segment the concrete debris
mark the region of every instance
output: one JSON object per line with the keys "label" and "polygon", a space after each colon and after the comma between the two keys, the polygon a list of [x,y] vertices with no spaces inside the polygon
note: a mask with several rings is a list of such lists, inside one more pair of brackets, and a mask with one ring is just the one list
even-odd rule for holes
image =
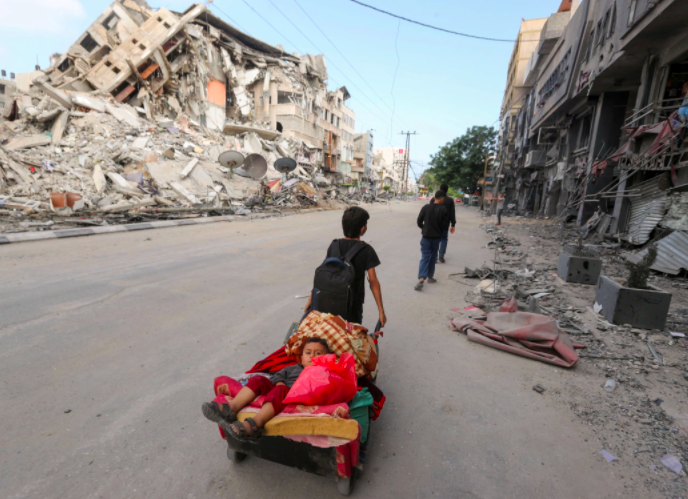
{"label": "concrete debris", "polygon": [[[657,466],[664,455],[672,456],[662,461],[666,469],[682,475],[682,462],[688,457],[688,440],[684,422],[685,416],[679,408],[684,400],[688,373],[685,362],[688,332],[688,279],[664,274],[651,276],[650,281],[660,288],[673,288],[672,306],[664,329],[640,329],[629,324],[613,325],[598,315],[603,309],[595,305],[596,287],[563,281],[557,274],[558,257],[564,246],[577,243],[580,230],[561,223],[543,223],[522,218],[505,228],[487,224],[483,227],[494,241],[508,241],[501,246],[494,244],[485,250],[486,269],[499,276],[500,292],[494,295],[470,289],[465,300],[487,313],[496,312],[505,299],[515,300],[519,311],[527,311],[554,318],[561,330],[586,346],[575,369],[551,377],[543,397],[566,388],[568,405],[575,417],[591,429],[606,451],[600,453],[609,463],[620,458],[641,473],[649,468],[658,471]],[[587,247],[595,250],[603,261],[603,273],[620,280],[628,275],[621,248],[631,248],[630,243],[616,241],[596,235]],[[681,485],[679,492],[665,497],[685,497],[685,487]],[[469,279],[456,279],[461,284],[474,286]],[[460,317],[465,318],[467,313],[461,310]],[[663,483],[666,476],[658,475]]]}
{"label": "concrete debris", "polygon": [[[388,202],[393,193],[374,194],[351,183],[339,166],[353,160],[353,112],[342,102],[350,96],[344,87],[333,92],[327,90],[327,67],[323,55],[294,55],[249,36],[213,15],[205,5],[195,5],[180,15],[163,8],[154,10],[142,0],[115,0],[66,52],[53,59],[51,68],[38,72],[29,91],[15,89],[0,118],[0,232],[60,229],[74,222],[63,215],[73,206],[55,207],[52,194],[78,193],[83,218],[118,223],[167,218],[206,216],[214,212],[239,214],[319,207],[329,208],[371,202]],[[226,151],[260,155],[267,164],[267,171],[258,179],[241,176],[218,164],[219,155]],[[286,174],[275,170],[274,162],[283,156],[297,160],[298,168]],[[305,115],[314,128],[314,132],[303,133]],[[165,209],[145,208],[157,205]]]}

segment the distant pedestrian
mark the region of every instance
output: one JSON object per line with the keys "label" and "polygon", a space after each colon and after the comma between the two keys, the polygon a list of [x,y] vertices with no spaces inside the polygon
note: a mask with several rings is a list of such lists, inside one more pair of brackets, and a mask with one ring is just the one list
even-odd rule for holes
{"label": "distant pedestrian", "polygon": [[497,213],[498,223],[495,225],[501,225],[501,217],[505,207],[505,197],[503,193],[502,192],[499,196],[498,200],[497,209]]}
{"label": "distant pedestrian", "polygon": [[449,213],[443,203],[446,195],[444,191],[438,190],[435,194],[434,199],[434,203],[423,206],[419,214],[417,221],[418,227],[422,229],[421,250],[421,260],[419,265],[418,282],[414,289],[418,291],[422,290],[426,279],[430,283],[435,283],[434,273],[437,256],[442,236],[449,229],[450,219]]}
{"label": "distant pedestrian", "polygon": [[[441,238],[439,249],[439,256],[438,260],[441,264],[446,262],[444,257],[446,253],[448,244],[448,235],[450,230],[452,234],[455,232],[456,219],[455,200],[448,196],[448,184],[442,184],[439,189],[444,192],[445,196],[443,204],[447,210],[450,218],[451,228],[444,231]],[[430,202],[430,205],[434,203],[435,198],[433,197]]]}

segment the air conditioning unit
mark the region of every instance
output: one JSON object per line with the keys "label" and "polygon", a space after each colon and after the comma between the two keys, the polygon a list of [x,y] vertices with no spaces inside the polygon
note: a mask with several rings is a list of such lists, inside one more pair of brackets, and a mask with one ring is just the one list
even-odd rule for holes
{"label": "air conditioning unit", "polygon": [[544,167],[546,163],[546,150],[531,150],[526,156],[524,167],[528,168],[539,167]]}

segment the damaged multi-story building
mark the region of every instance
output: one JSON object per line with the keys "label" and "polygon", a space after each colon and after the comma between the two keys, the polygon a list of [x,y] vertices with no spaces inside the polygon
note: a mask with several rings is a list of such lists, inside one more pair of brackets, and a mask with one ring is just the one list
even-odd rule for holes
{"label": "damaged multi-story building", "polygon": [[113,94],[117,101],[144,108],[148,114],[163,114],[173,117],[182,112],[206,127],[232,134],[254,131],[263,138],[273,139],[280,134],[304,141],[298,157],[305,166],[325,166],[329,172],[338,172],[338,161],[353,159],[353,130],[356,114],[342,103],[351,96],[344,87],[333,92],[327,92],[327,66],[323,55],[294,55],[247,35],[213,14],[203,5],[195,5],[178,15],[163,8],[153,11],[142,1],[118,0],[109,7],[47,72],[53,86],[63,90],[91,91],[100,90]]}
{"label": "damaged multi-story building", "polygon": [[[298,163],[294,175],[311,185],[300,190],[303,196],[337,197],[332,185],[354,186],[360,174],[354,155],[355,112],[345,104],[351,96],[345,86],[329,91],[325,56],[289,53],[244,33],[214,14],[206,4],[192,5],[180,14],[163,8],[153,9],[143,0],[116,0],[96,19],[65,53],[51,55],[51,67],[41,70],[0,79],[1,138],[8,147],[0,153],[0,190],[8,190],[12,202],[29,210],[50,205],[49,193],[74,189],[73,176],[59,177],[65,184],[58,185],[53,173],[66,174],[73,171],[81,181],[79,191],[93,209],[110,186],[117,191],[104,200],[127,204],[134,201],[169,205],[175,198],[185,204],[197,205],[250,194],[246,185],[234,186],[239,180],[217,162],[222,151],[238,151],[246,157],[257,156],[258,171],[269,183],[270,192],[276,195],[284,178],[273,166],[279,158],[292,158]],[[236,169],[241,176],[251,177],[246,170]],[[92,140],[76,142],[92,132]],[[186,162],[188,169],[173,170]],[[261,194],[258,185],[251,192]]]}
{"label": "damaged multi-story building", "polygon": [[688,183],[688,143],[684,143],[688,108],[688,2],[676,0],[562,0],[557,13],[547,18],[523,76],[523,84],[529,89],[517,111],[508,114],[503,108],[499,153],[501,161],[495,173],[505,176],[500,189],[519,212],[576,221],[603,234],[618,234],[631,244],[641,245],[664,232],[688,230],[684,214],[688,206],[682,187]]}

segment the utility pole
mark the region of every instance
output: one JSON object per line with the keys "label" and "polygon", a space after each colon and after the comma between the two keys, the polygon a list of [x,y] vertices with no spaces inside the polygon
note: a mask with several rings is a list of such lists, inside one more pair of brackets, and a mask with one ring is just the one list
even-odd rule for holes
{"label": "utility pole", "polygon": [[480,209],[483,210],[484,208],[484,203],[486,184],[487,170],[489,159],[489,154],[490,152],[489,147],[485,155],[484,173],[483,178],[483,184],[481,194],[481,198]]}
{"label": "utility pole", "polygon": [[481,197],[480,210],[484,210],[485,191],[487,186],[486,184],[487,172],[490,158],[490,154],[494,152],[493,149],[493,144],[489,143],[486,151],[485,160],[483,180],[483,184],[481,193]]}
{"label": "utility pole", "polygon": [[402,178],[402,182],[404,183],[404,199],[407,200],[408,186],[408,175],[410,164],[410,139],[411,135],[416,135],[419,133],[409,131],[405,132],[401,131],[400,135],[406,135],[405,158],[404,162],[405,164],[404,174]]}

